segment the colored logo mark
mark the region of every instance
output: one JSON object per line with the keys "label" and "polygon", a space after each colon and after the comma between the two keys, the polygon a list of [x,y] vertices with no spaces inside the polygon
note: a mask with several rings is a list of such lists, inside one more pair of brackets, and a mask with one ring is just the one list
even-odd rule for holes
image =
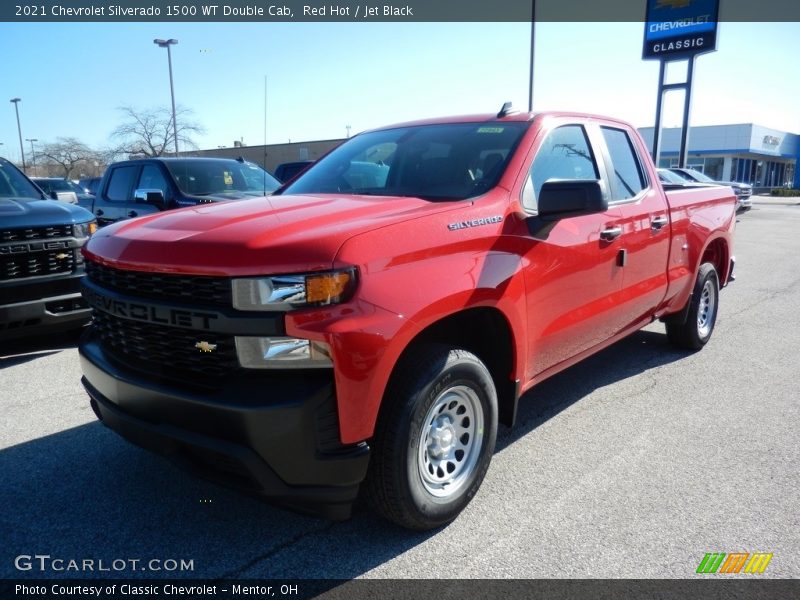
{"label": "colored logo mark", "polygon": [[667,7],[675,9],[688,7],[691,3],[691,0],[658,0],[655,8],[667,8]]}
{"label": "colored logo mark", "polygon": [[696,570],[697,573],[712,574],[723,574],[738,573],[742,572],[750,574],[762,574],[766,569],[773,556],[773,553],[732,553],[728,554],[724,553],[706,553]]}

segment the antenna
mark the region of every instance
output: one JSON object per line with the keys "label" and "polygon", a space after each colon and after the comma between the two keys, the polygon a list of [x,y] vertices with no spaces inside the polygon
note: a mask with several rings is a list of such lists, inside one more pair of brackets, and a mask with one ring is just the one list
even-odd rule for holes
{"label": "antenna", "polygon": [[501,109],[497,114],[497,118],[501,118],[509,115],[518,111],[512,109],[512,102],[509,101],[504,103]]}
{"label": "antenna", "polygon": [[264,173],[261,177],[263,181],[262,191],[266,197],[267,193],[267,76],[264,74],[264,156],[263,165]]}

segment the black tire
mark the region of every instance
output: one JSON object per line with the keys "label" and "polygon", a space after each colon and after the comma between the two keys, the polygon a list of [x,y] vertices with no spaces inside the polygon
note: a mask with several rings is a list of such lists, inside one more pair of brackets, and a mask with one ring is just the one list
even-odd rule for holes
{"label": "black tire", "polygon": [[364,491],[367,501],[376,512],[403,527],[415,530],[428,530],[450,522],[465,508],[480,487],[490,463],[495,445],[497,429],[497,397],[492,377],[483,363],[469,351],[437,345],[421,345],[412,350],[412,356],[400,363],[384,397],[385,407],[379,419],[372,445],[372,454]]}
{"label": "black tire", "polygon": [[699,350],[709,341],[715,326],[719,305],[719,279],[714,265],[710,263],[703,263],[700,267],[695,285],[693,290],[685,320],[674,318],[666,319],[666,330],[670,342],[677,347],[694,350]]}

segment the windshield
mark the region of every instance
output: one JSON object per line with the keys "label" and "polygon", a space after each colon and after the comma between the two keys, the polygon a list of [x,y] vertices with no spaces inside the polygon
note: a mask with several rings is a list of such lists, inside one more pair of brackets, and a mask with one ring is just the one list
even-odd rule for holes
{"label": "windshield", "polygon": [[215,195],[223,195],[227,193],[244,193],[255,196],[259,196],[271,193],[280,187],[280,183],[266,171],[254,163],[232,160],[182,159],[174,161],[164,161],[180,190],[185,194],[198,196]]}
{"label": "windshield", "polygon": [[692,169],[685,169],[686,173],[692,178],[696,181],[706,183],[714,183],[714,180],[709,177],[703,173],[699,171]]}
{"label": "windshield", "polygon": [[658,169],[658,173],[659,177],[663,182],[683,185],[691,181],[686,178],[682,177],[676,173],[665,169]]}
{"label": "windshield", "polygon": [[365,133],[352,138],[315,164],[286,187],[282,194],[318,194],[341,193],[361,195],[410,196],[431,200],[456,200],[474,197],[484,193],[496,185],[529,124],[525,122],[495,123],[462,123],[413,126]]}
{"label": "windshield", "polygon": [[60,179],[34,179],[34,182],[47,192],[58,191],[74,191],[66,180]]}
{"label": "windshield", "polygon": [[17,198],[27,198],[41,200],[42,196],[41,192],[23,175],[12,165],[6,161],[0,160],[0,197]]}
{"label": "windshield", "polygon": [[76,183],[72,181],[68,180],[66,180],[67,185],[68,185],[70,190],[80,194],[84,194],[87,192],[86,191],[83,187]]}

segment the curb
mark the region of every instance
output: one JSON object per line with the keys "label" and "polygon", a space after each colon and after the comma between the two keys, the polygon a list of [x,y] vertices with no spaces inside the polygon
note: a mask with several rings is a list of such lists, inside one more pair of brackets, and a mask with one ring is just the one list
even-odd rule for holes
{"label": "curb", "polygon": [[751,199],[751,204],[782,206],[793,206],[800,205],[800,197],[796,198],[784,198],[765,196],[767,197],[759,197],[753,196]]}

